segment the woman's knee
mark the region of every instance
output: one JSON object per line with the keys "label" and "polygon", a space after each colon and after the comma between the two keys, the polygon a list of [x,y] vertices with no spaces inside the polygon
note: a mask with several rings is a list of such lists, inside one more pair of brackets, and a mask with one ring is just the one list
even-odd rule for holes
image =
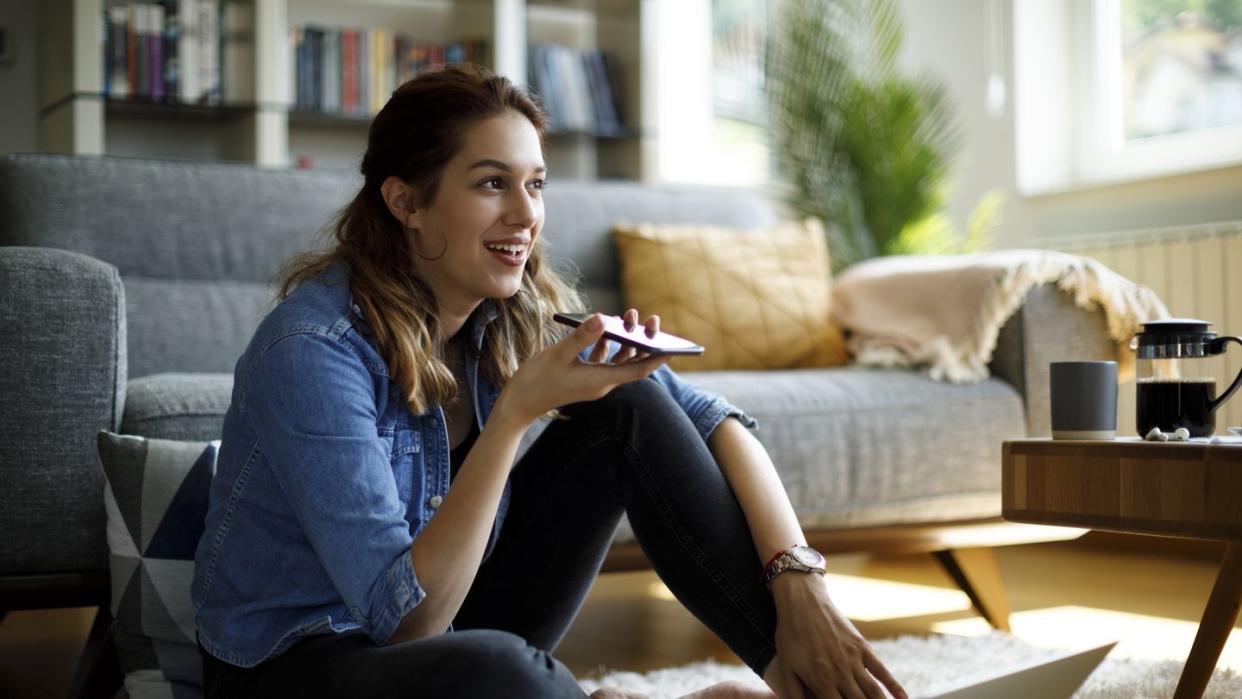
{"label": "woman's knee", "polygon": [[629,416],[650,416],[662,422],[681,413],[680,408],[665,388],[653,380],[641,379],[619,385],[598,401],[614,410]]}
{"label": "woman's knee", "polygon": [[479,629],[450,633],[462,641],[465,651],[455,664],[453,671],[461,696],[482,697],[502,696],[521,697],[580,697],[584,694],[566,668],[547,652],[531,646],[521,637],[505,631]]}

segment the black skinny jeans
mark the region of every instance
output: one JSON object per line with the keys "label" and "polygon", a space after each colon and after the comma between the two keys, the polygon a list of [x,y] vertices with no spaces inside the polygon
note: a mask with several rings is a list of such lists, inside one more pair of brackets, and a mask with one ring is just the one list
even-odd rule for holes
{"label": "black skinny jeans", "polygon": [[208,696],[511,697],[584,697],[570,671],[551,655],[573,621],[602,564],[622,513],[627,512],[637,539],[658,574],[674,595],[757,673],[762,674],[774,654],[775,608],[770,593],[758,580],[760,564],[737,499],[692,423],[668,393],[651,379],[621,385],[603,399],[568,406],[561,411],[570,418],[550,424],[513,469],[511,507],[492,555],[482,566],[453,624],[454,632],[388,646],[375,646],[363,633],[331,634],[305,640],[250,670],[234,667],[204,653],[204,681]]}

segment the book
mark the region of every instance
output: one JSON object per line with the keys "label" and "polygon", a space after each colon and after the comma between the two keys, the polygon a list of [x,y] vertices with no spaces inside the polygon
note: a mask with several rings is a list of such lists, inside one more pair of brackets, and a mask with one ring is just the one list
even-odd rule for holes
{"label": "book", "polygon": [[236,104],[253,102],[255,98],[255,77],[254,10],[251,5],[233,0],[226,0],[223,5],[221,32],[221,98],[224,103]]}
{"label": "book", "polygon": [[128,8],[124,6],[115,6],[108,9],[106,27],[107,27],[105,52],[106,60],[106,72],[104,94],[108,99],[124,99],[129,97],[131,91],[127,58],[129,35]]}
{"label": "book", "polygon": [[212,105],[219,104],[221,95],[220,64],[219,54],[220,48],[220,18],[221,10],[219,0],[199,0],[199,8],[197,29],[199,56],[198,64],[199,94],[194,102]]}
{"label": "book", "polygon": [[353,116],[362,116],[378,112],[399,86],[426,70],[448,64],[483,60],[487,44],[479,39],[460,40],[446,43],[427,42],[381,27],[329,27],[314,25],[295,25],[290,28],[290,83],[294,88],[290,101],[295,109]]}
{"label": "book", "polygon": [[335,28],[325,28],[324,33],[323,62],[323,70],[321,75],[323,100],[322,110],[331,113],[337,113],[341,112],[340,93],[340,30]]}
{"label": "book", "polygon": [[147,69],[147,83],[146,90],[152,100],[161,101],[164,95],[164,70],[163,49],[165,25],[165,6],[155,3],[147,4],[148,21],[146,33],[147,53],[148,60]]}
{"label": "book", "polygon": [[181,37],[180,5],[179,0],[162,0],[164,7],[165,23],[164,27],[162,49],[163,59],[162,63],[163,91],[165,98],[170,101],[178,101],[180,97],[180,90],[179,86],[181,69],[180,53]]}
{"label": "book", "polygon": [[358,112],[358,44],[357,31],[352,29],[341,29],[341,113],[353,115]]}
{"label": "book", "polygon": [[179,67],[179,81],[178,92],[180,101],[187,104],[197,103],[202,94],[200,68],[201,56],[200,39],[198,28],[200,9],[199,4],[200,0],[181,0],[178,8],[179,40],[180,44],[177,51]]}

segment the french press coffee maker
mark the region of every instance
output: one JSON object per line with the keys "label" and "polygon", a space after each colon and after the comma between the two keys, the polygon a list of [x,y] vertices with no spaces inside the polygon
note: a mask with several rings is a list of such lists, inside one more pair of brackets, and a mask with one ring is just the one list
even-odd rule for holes
{"label": "french press coffee maker", "polygon": [[1215,413],[1237,390],[1242,382],[1242,371],[1217,397],[1217,378],[1213,376],[1208,358],[1223,354],[1229,342],[1242,343],[1242,338],[1234,336],[1219,336],[1209,330],[1210,322],[1191,319],[1167,319],[1143,323],[1143,331],[1132,340],[1131,347],[1136,350],[1137,366],[1136,398],[1137,404],[1136,427],[1141,437],[1155,428],[1170,434],[1179,428],[1186,428],[1192,437],[1212,437],[1216,426]]}

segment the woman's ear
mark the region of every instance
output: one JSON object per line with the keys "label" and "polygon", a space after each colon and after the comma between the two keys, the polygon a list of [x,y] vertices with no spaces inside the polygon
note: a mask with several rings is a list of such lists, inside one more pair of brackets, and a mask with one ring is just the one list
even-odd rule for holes
{"label": "woman's ear", "polygon": [[410,186],[398,177],[390,175],[381,186],[381,193],[388,209],[395,219],[401,223],[404,228],[417,228],[418,211],[415,207],[415,192]]}

